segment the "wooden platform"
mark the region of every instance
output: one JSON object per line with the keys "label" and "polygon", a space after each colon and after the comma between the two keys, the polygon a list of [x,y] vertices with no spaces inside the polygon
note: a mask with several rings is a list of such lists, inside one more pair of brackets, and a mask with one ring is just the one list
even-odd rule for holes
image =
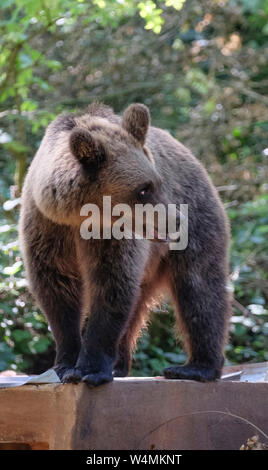
{"label": "wooden platform", "polygon": [[117,379],[112,383],[93,389],[83,384],[75,385],[68,384],[34,385],[26,385],[15,388],[0,389],[0,449],[83,449],[87,450],[152,449],[161,450],[210,449],[238,449],[247,439],[257,433],[262,441],[266,440],[252,425],[259,427],[268,435],[268,383],[219,382],[204,384],[193,382],[167,380],[159,378]]}

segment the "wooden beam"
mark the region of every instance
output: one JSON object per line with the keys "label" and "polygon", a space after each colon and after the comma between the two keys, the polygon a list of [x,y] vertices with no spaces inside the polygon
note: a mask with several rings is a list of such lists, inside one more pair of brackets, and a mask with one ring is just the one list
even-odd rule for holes
{"label": "wooden beam", "polygon": [[27,385],[15,388],[0,389],[0,448],[112,450],[126,449],[130,450],[149,449],[162,450],[209,449],[238,449],[249,437],[258,434],[261,441],[266,442],[263,433],[268,434],[268,383],[217,382],[204,384],[191,381],[167,380],[160,378],[129,378],[116,379],[111,383],[95,388],[90,388],[84,384],[74,385],[69,384]]}

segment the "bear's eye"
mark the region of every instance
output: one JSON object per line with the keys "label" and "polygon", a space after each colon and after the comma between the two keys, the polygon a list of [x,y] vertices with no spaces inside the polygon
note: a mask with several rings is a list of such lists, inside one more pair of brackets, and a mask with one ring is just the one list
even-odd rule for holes
{"label": "bear's eye", "polygon": [[147,196],[152,192],[153,188],[151,183],[148,183],[139,188],[138,192],[138,196],[140,200],[142,200],[146,199],[146,195]]}

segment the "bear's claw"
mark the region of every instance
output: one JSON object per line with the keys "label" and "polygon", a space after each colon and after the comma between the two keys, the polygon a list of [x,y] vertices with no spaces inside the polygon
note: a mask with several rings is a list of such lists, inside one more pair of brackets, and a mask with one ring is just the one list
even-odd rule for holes
{"label": "bear's claw", "polygon": [[62,382],[65,383],[71,383],[75,384],[79,383],[82,379],[83,375],[81,371],[78,369],[74,368],[66,371],[62,378]]}

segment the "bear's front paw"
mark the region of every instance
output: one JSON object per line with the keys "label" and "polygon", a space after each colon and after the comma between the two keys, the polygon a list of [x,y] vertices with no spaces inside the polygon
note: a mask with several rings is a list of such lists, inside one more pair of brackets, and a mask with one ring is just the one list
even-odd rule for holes
{"label": "bear's front paw", "polygon": [[217,368],[201,366],[199,365],[189,364],[182,366],[175,366],[164,369],[163,373],[165,378],[170,379],[193,380],[203,382],[215,381],[221,375]]}
{"label": "bear's front paw", "polygon": [[62,382],[64,375],[72,370],[73,370],[73,366],[69,364],[59,363],[54,366],[53,369],[56,373]]}
{"label": "bear's front paw", "polygon": [[113,376],[111,373],[107,372],[98,372],[96,373],[91,373],[83,376],[82,381],[91,386],[95,386],[94,387],[105,383],[110,382],[113,380]]}
{"label": "bear's front paw", "polygon": [[77,368],[67,369],[61,380],[64,383],[71,383],[75,384],[79,383],[82,380],[83,376],[83,372],[79,369]]}

